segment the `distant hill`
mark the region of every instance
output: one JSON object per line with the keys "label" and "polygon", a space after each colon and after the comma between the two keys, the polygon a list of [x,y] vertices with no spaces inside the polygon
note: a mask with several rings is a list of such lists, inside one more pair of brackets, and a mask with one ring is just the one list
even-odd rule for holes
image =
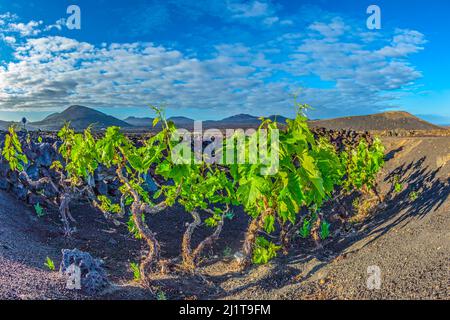
{"label": "distant hill", "polygon": [[[0,120],[0,130],[4,130],[6,131],[11,125],[15,125],[18,128],[22,128],[23,126],[24,125],[20,122],[12,121],[6,121]],[[30,123],[27,123],[26,125],[26,129],[31,130],[36,130],[39,128],[37,128]]]}
{"label": "distant hill", "polygon": [[15,122],[9,121],[4,121],[0,120],[0,130],[7,130],[10,125],[14,123]]}
{"label": "distant hill", "polygon": [[[129,117],[125,119],[124,120],[124,121],[133,126],[137,128],[152,128],[153,126],[153,122],[154,118],[146,117],[141,118],[137,117]],[[177,116],[179,117],[171,117],[166,120],[168,120],[174,122],[177,127],[186,127],[190,128],[193,127],[194,120],[186,117]],[[156,128],[160,128],[160,124],[159,123],[156,127]]]}
{"label": "distant hill", "polygon": [[[82,130],[91,125],[96,129],[100,129],[112,126],[118,126],[127,130],[148,130],[153,128],[153,118],[147,117],[129,117],[124,120],[121,120],[114,117],[90,108],[78,105],[74,105],[59,113],[52,114],[40,121],[27,123],[26,127],[30,130],[59,130],[65,123],[69,121],[74,129],[78,130]],[[321,120],[313,120],[309,121],[310,125],[314,127],[323,127],[336,130],[343,129],[351,129],[361,131],[379,130],[379,131],[400,129],[407,130],[435,130],[450,129],[447,127],[441,127],[434,125],[406,112],[396,111],[363,116],[353,116],[340,118]],[[203,129],[217,128],[219,129],[254,128],[260,124],[259,117],[247,114],[239,114],[219,120],[209,120],[201,122]],[[178,128],[193,130],[194,120],[190,118],[179,116],[168,118],[168,120],[173,121]],[[273,115],[265,118],[268,118],[279,123],[285,123],[288,118],[278,115]],[[0,120],[0,130],[6,130],[13,122]],[[158,124],[156,129],[161,128],[161,124]],[[22,125],[16,121],[17,126]]]}
{"label": "distant hill", "polygon": [[133,126],[140,127],[151,127],[154,119],[153,118],[145,117],[141,118],[137,117],[129,117],[125,119],[124,120],[124,121]]}
{"label": "distant hill", "polygon": [[397,129],[410,130],[438,130],[443,128],[438,126],[437,126],[423,120],[407,112],[397,111],[361,116],[354,116],[331,119],[310,121],[310,124],[315,127],[324,127],[328,129],[338,130],[341,129],[350,129],[359,131],[374,130],[393,130]]}
{"label": "distant hill", "polygon": [[247,114],[237,114],[239,115],[234,115],[220,120],[220,122],[229,123],[245,123],[258,121],[258,117]]}
{"label": "distant hill", "polygon": [[186,128],[190,128],[193,127],[194,121],[193,119],[185,117],[179,116],[175,116],[177,117],[171,117],[166,120],[171,121],[178,127]]}
{"label": "distant hill", "polygon": [[[254,116],[247,114],[239,114],[221,120],[217,122],[228,123],[260,123],[259,117]],[[278,115],[272,115],[268,117],[265,118],[268,118],[274,121],[276,118],[276,121],[280,123],[284,123],[287,119],[288,118]]]}
{"label": "distant hill", "polygon": [[[214,121],[210,120],[203,123],[203,126],[209,128],[245,128],[254,127],[258,126],[261,122],[260,117],[253,116],[248,114],[239,114],[232,116],[228,117],[221,120]],[[267,117],[273,121],[277,120],[276,121],[280,123],[285,123],[288,118],[278,115],[274,115]]]}
{"label": "distant hill", "polygon": [[[229,117],[225,118],[221,120],[207,120],[202,122],[202,126],[205,130],[205,128],[242,128],[253,127],[257,126],[260,122],[259,117],[254,116],[246,114],[239,114]],[[128,117],[124,121],[135,127],[144,128],[152,127],[153,118],[149,118]],[[169,121],[173,121],[177,127],[181,128],[192,129],[194,124],[194,120],[190,118],[179,116],[167,118]],[[281,123],[285,122],[287,118],[277,115],[273,115],[269,117],[272,120],[276,120]]]}
{"label": "distant hill", "polygon": [[105,128],[109,126],[117,126],[125,128],[132,126],[128,123],[114,117],[90,108],[82,106],[74,105],[59,113],[55,113],[50,115],[41,121],[31,123],[32,126],[39,128],[42,130],[59,130],[66,122],[70,121],[72,127],[77,130],[82,130],[91,125],[96,129]]}

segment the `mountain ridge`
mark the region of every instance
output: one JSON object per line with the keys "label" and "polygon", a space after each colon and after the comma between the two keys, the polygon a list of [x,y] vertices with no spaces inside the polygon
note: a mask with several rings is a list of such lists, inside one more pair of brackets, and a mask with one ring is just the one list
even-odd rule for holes
{"label": "mountain ridge", "polygon": [[340,117],[338,118],[315,120],[309,122],[313,127],[322,127],[333,130],[346,129],[361,131],[377,131],[401,129],[404,130],[441,130],[446,128],[435,125],[417,117],[406,111],[389,111],[380,113],[367,115]]}
{"label": "mountain ridge", "polygon": [[[147,130],[153,128],[153,117],[140,117],[130,116],[122,120],[88,107],[77,105],[72,105],[63,111],[51,114],[40,121],[30,122],[25,125],[30,130],[59,130],[65,123],[69,121],[75,130],[82,130],[92,125],[94,129],[101,129],[111,126],[118,126],[128,130]],[[314,127],[323,127],[336,130],[345,129],[350,129],[360,131],[405,129],[403,130],[445,130],[450,128],[443,126],[438,126],[428,122],[405,111],[390,111],[376,114],[357,116],[351,116],[329,119],[309,120],[310,125]],[[247,128],[256,127],[260,122],[260,117],[255,116],[248,114],[243,113],[231,116],[219,120],[207,120],[202,122],[203,129],[212,128]],[[188,129],[192,129],[195,120],[184,116],[174,116],[167,119],[174,122],[177,127]],[[289,118],[279,115],[273,115],[265,118],[273,121],[276,119],[278,123],[283,123]],[[0,120],[0,128],[4,130],[12,123],[21,124],[17,122]]]}
{"label": "mountain ridge", "polygon": [[82,130],[90,126],[91,126],[95,129],[105,128],[109,126],[118,126],[126,128],[132,126],[128,123],[112,116],[88,107],[77,105],[73,105],[59,113],[54,113],[39,121],[30,123],[31,127],[36,127],[47,130],[59,130],[66,122],[70,122],[72,127],[77,130]]}

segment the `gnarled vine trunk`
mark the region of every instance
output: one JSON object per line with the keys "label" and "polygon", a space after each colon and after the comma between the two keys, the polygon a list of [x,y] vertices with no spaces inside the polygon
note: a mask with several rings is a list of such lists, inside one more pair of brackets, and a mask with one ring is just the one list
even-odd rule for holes
{"label": "gnarled vine trunk", "polygon": [[280,224],[282,227],[282,229],[280,233],[280,241],[284,255],[287,255],[290,247],[292,238],[295,236],[296,231],[300,228],[303,223],[305,217],[301,217],[295,224],[283,224],[280,220]]}
{"label": "gnarled vine trunk", "polygon": [[[64,235],[69,236],[72,234],[73,230],[70,225],[70,221],[75,223],[75,220],[71,214],[69,205],[73,198],[79,196],[77,189],[74,192],[69,189],[72,188],[64,185],[64,177],[62,174],[60,181],[63,190],[60,189],[52,180],[48,175],[36,181],[32,180],[25,171],[21,171],[19,175],[21,182],[28,186],[29,189],[35,192],[44,187],[44,185],[48,184],[52,187],[56,194],[58,194],[57,198],[59,203],[59,211],[62,223],[63,223]],[[47,204],[55,205],[56,204],[49,201],[47,201]]]}
{"label": "gnarled vine trunk", "polygon": [[214,232],[209,236],[202,241],[200,243],[194,251],[193,253],[194,261],[195,262],[199,259],[203,250],[209,246],[212,246],[214,242],[218,240],[224,224],[224,221],[223,216],[222,218],[218,223]]}
{"label": "gnarled vine trunk", "polygon": [[253,253],[256,240],[258,233],[262,228],[264,224],[265,218],[269,215],[269,211],[265,209],[257,218],[253,218],[247,229],[242,249],[243,258],[239,261],[238,266],[238,270],[243,270],[250,266],[252,261]]}
{"label": "gnarled vine trunk", "polygon": [[191,271],[195,270],[195,264],[194,259],[192,254],[191,241],[192,235],[195,230],[201,223],[201,219],[199,213],[196,211],[192,211],[191,214],[194,219],[194,221],[189,224],[183,236],[182,245],[182,255],[183,267]]}
{"label": "gnarled vine trunk", "polygon": [[155,206],[150,206],[147,204],[142,202],[138,193],[131,185],[128,179],[124,176],[120,167],[117,167],[116,172],[120,180],[128,189],[128,190],[134,199],[131,209],[132,217],[139,234],[146,242],[149,248],[149,252],[145,258],[140,262],[140,270],[142,278],[146,279],[149,273],[153,273],[158,269],[163,272],[165,267],[164,263],[162,263],[160,253],[160,245],[154,233],[150,229],[142,217],[143,213],[154,214],[166,209],[165,201]]}
{"label": "gnarled vine trunk", "polygon": [[61,220],[63,224],[64,228],[64,232],[65,236],[71,236],[73,229],[70,227],[69,218],[73,223],[75,220],[70,213],[70,209],[69,206],[71,199],[71,195],[66,192],[61,195],[60,200],[59,213],[60,211]]}
{"label": "gnarled vine trunk", "polygon": [[317,218],[313,225],[311,229],[311,236],[316,246],[316,248],[321,248],[320,237],[319,232],[322,221],[322,218],[320,213],[318,213],[317,216]]}
{"label": "gnarled vine trunk", "polygon": [[286,255],[288,254],[288,250],[290,245],[290,241],[292,236],[292,228],[293,230],[295,226],[291,226],[291,228],[288,227],[287,223],[284,223],[280,222],[281,228],[280,237],[280,241],[282,249],[284,255]]}
{"label": "gnarled vine trunk", "polygon": [[[38,179],[40,180],[33,181],[28,175],[25,171],[23,171],[19,173],[19,180],[30,190],[36,193],[37,193],[38,190],[42,189],[48,184],[53,188],[56,193],[60,193],[59,192],[58,188],[49,177],[45,177]],[[45,199],[46,204],[50,206],[54,206],[56,204],[55,203],[46,198]]]}
{"label": "gnarled vine trunk", "polygon": [[149,252],[145,258],[141,262],[140,267],[140,271],[143,279],[147,277],[148,273],[152,273],[156,270],[159,265],[160,261],[160,245],[154,233],[150,230],[145,222],[142,217],[143,213],[144,213],[143,206],[140,202],[134,202],[131,208],[132,215],[134,223],[140,235],[146,242],[149,248]]}
{"label": "gnarled vine trunk", "polygon": [[196,211],[192,211],[191,214],[194,219],[194,221],[189,224],[184,234],[182,244],[182,263],[184,268],[189,271],[194,272],[197,266],[198,261],[201,255],[205,248],[212,245],[219,237],[223,227],[224,221],[223,216],[218,223],[214,232],[209,236],[199,243],[196,248],[192,251],[191,243],[192,239],[192,235],[196,228],[200,226],[201,220],[199,213]]}

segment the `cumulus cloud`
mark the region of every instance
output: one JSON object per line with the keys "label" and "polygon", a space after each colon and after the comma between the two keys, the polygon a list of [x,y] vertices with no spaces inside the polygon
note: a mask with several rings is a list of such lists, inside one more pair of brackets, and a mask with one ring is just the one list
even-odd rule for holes
{"label": "cumulus cloud", "polygon": [[20,35],[25,37],[30,36],[34,36],[38,35],[41,31],[39,28],[43,23],[43,21],[31,21],[27,23],[11,23],[10,22],[8,31],[21,33],[20,34]]}
{"label": "cumulus cloud", "polygon": [[0,38],[7,43],[12,44],[16,42],[16,38],[19,37],[25,38],[26,37],[38,36],[42,32],[43,21],[36,21],[32,20],[26,23],[18,21],[19,17],[15,14],[9,12],[0,14]]}
{"label": "cumulus cloud", "polygon": [[276,24],[285,25],[290,25],[294,22],[288,19],[282,19],[277,15],[278,7],[273,4],[269,1],[257,0],[248,2],[235,0],[228,3],[227,9],[230,14],[232,19],[237,19],[242,21],[249,20],[251,21],[258,20],[265,26],[271,26]]}
{"label": "cumulus cloud", "polygon": [[16,43],[16,38],[12,36],[6,36],[2,35],[1,38],[4,41],[8,44],[11,44],[9,45]]}
{"label": "cumulus cloud", "polygon": [[308,29],[318,32],[319,34],[328,39],[330,39],[338,37],[342,35],[346,32],[349,31],[350,27],[346,25],[342,19],[338,17],[335,17],[330,23],[318,22],[314,22],[314,23],[310,25]]}
{"label": "cumulus cloud", "polygon": [[238,18],[248,18],[259,17],[263,16],[264,17],[270,14],[270,8],[268,3],[258,1],[254,1],[249,3],[235,2],[230,3],[229,6],[230,11],[233,12],[233,17]]}
{"label": "cumulus cloud", "polygon": [[44,31],[48,31],[55,30],[61,31],[66,24],[66,19],[64,18],[60,18],[62,19],[58,19],[54,24],[47,25],[44,29]]}
{"label": "cumulus cloud", "polygon": [[4,13],[1,13],[0,16],[0,26],[4,26],[9,23],[9,22],[14,21],[18,19],[18,16],[15,14],[8,12]]}
{"label": "cumulus cloud", "polygon": [[390,41],[391,46],[387,47],[374,46],[373,41],[378,40],[382,43],[390,40],[386,38],[380,39],[380,35],[372,37],[371,41],[367,41],[367,34],[358,30],[354,30],[340,18],[334,18],[329,23],[319,22],[312,23],[308,28],[312,33],[305,37],[297,38],[301,43],[290,55],[290,60],[282,66],[284,70],[299,77],[318,77],[320,81],[316,88],[307,87],[302,90],[304,100],[315,106],[319,106],[318,110],[313,113],[317,116],[342,115],[351,113],[358,114],[378,111],[388,106],[403,94],[401,91],[412,90],[412,84],[423,75],[405,58],[410,54],[420,51],[425,41],[423,34],[415,31],[397,29]]}
{"label": "cumulus cloud", "polygon": [[[325,21],[313,22],[302,31],[276,34],[274,39],[251,45],[244,43],[224,43],[215,45],[210,53],[202,58],[156,44],[139,42],[95,45],[66,37],[42,35],[31,37],[32,32],[18,32],[19,39],[14,43],[10,35],[5,35],[2,39],[13,47],[14,60],[0,65],[0,109],[5,110],[61,108],[71,104],[81,104],[93,107],[135,107],[167,102],[169,107],[205,110],[226,110],[230,113],[243,112],[258,114],[286,113],[291,110],[292,100],[291,94],[301,87],[300,99],[316,107],[314,115],[318,117],[343,114],[372,112],[389,107],[402,91],[410,90],[421,74],[408,60],[409,55],[421,51],[426,41],[424,35],[416,31],[397,29],[391,35],[379,33],[375,36],[368,35],[367,31],[356,29],[342,18],[335,17]],[[261,2],[255,1],[233,6],[235,18],[261,18],[268,19],[275,17],[273,8]],[[265,23],[282,23],[277,18]],[[35,29],[43,26],[30,24]],[[3,24],[9,27],[10,21]]]}
{"label": "cumulus cloud", "polygon": [[410,54],[416,53],[424,49],[423,45],[426,43],[425,37],[422,33],[413,30],[397,29],[395,33],[396,33],[392,41],[390,46],[385,46],[378,52],[382,55],[388,57],[402,57],[406,56]]}
{"label": "cumulus cloud", "polygon": [[46,37],[37,39],[30,39],[22,46],[17,48],[16,53],[17,62],[0,69],[0,105],[1,109],[22,108],[48,108],[75,103],[93,106],[112,106],[117,107],[144,106],[150,103],[170,102],[170,106],[183,107],[192,107],[208,109],[230,106],[234,108],[241,107],[248,110],[254,109],[260,101],[258,95],[272,92],[257,76],[256,67],[240,64],[223,48],[218,50],[216,56],[207,60],[201,60],[186,57],[180,52],[149,43],[112,44],[105,47],[95,47],[89,44],[62,37]]}

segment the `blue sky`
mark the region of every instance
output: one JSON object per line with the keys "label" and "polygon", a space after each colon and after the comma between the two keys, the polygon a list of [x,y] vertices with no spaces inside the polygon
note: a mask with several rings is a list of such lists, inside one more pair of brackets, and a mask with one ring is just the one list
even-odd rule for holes
{"label": "blue sky", "polygon": [[[313,105],[310,118],[323,118],[374,113],[389,110],[405,110],[437,123],[450,123],[450,65],[449,58],[450,2],[446,0],[412,1],[400,0],[378,1],[350,0],[278,1],[259,0],[191,1],[113,1],[18,0],[0,3],[0,119],[15,120],[25,116],[32,120],[60,111],[72,104],[82,104],[122,118],[129,116],[151,116],[147,104],[165,104],[169,115],[181,115],[199,119],[217,119],[238,113],[293,115],[293,95],[298,94],[298,100]],[[367,6],[377,4],[381,10],[382,30],[369,30],[366,26]],[[81,30],[69,30],[66,26],[67,6],[77,4],[81,10]]]}

